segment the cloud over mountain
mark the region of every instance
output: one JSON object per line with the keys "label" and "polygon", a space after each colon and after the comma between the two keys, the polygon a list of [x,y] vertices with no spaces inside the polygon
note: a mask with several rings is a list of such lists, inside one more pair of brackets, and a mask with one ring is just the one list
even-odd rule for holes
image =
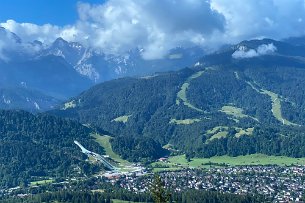
{"label": "cloud over mountain", "polygon": [[135,48],[143,49],[142,56],[146,59],[155,59],[163,57],[170,49],[179,46],[187,47],[197,45],[209,50],[212,50],[221,44],[230,43],[234,43],[246,39],[266,37],[277,39],[293,36],[305,35],[305,5],[304,0],[229,0],[212,0],[208,1],[202,0],[162,0],[164,1],[145,0],[141,1],[135,0],[109,0],[102,4],[91,5],[87,3],[78,3],[79,20],[75,24],[62,27],[54,25],[46,24],[41,26],[29,23],[18,23],[12,20],[0,24],[2,26],[18,35],[25,41],[32,41],[37,39],[46,43],[54,41],[57,37],[61,37],[69,41],[77,41],[89,46],[101,49],[106,53],[117,54],[121,54]]}
{"label": "cloud over mountain", "polygon": [[30,53],[35,51],[37,48],[34,44],[25,43],[21,43],[21,39],[13,33],[12,33],[5,29],[1,27],[0,28],[0,60],[6,61],[6,62],[10,60],[10,56],[12,52],[20,51],[19,52],[19,53],[22,52],[25,54],[30,54]]}
{"label": "cloud over mountain", "polygon": [[268,44],[263,44],[257,47],[257,49],[249,49],[249,50],[245,47],[244,46],[240,46],[238,50],[235,51],[232,55],[232,57],[236,59],[249,58],[257,57],[259,56],[271,54],[277,51],[276,45],[275,47],[273,43],[272,43]]}
{"label": "cloud over mountain", "polygon": [[7,20],[6,22],[2,23],[0,23],[0,27],[1,26],[14,33],[21,37],[24,42],[31,42],[35,40],[37,40],[49,44],[47,43],[52,43],[56,38],[61,37],[69,41],[77,40],[76,36],[77,32],[76,28],[77,27],[68,25],[64,27],[60,27],[55,25],[47,24],[42,25],[38,25],[30,23],[20,23],[16,22],[13,20]]}
{"label": "cloud over mountain", "polygon": [[88,38],[88,42],[93,45],[97,46],[114,53],[131,49],[136,45],[140,48],[144,48],[143,57],[148,59],[155,58],[159,58],[166,54],[169,49],[177,46],[204,45],[206,40],[215,32],[223,32],[225,20],[221,14],[211,8],[209,3],[205,1],[191,0],[181,0],[177,1],[169,0],[165,0],[161,2],[157,1],[149,0],[142,1],[134,0],[127,1],[123,0],[111,0],[101,5],[92,5],[80,3],[78,7],[79,8],[80,20],[77,26],[83,30],[89,30],[90,34]]}
{"label": "cloud over mountain", "polygon": [[286,38],[286,37],[304,35],[305,33],[305,4],[304,0],[245,0],[211,0],[212,8],[224,15],[226,20],[226,30],[225,35],[230,38],[230,41],[239,41],[247,39],[265,37],[277,39]]}

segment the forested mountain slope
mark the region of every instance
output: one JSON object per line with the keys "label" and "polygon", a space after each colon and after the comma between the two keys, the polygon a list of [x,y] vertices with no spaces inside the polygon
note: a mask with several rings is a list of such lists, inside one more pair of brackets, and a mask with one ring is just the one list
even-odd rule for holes
{"label": "forested mountain slope", "polygon": [[305,65],[303,55],[304,47],[267,39],[263,40],[246,41],[208,56],[203,57],[201,61],[191,68],[186,68],[180,71],[159,74],[143,78],[126,78],[103,83],[92,88],[63,105],[61,109],[52,113],[76,119],[83,123],[87,123],[105,129],[117,137],[114,141],[114,149],[122,155],[127,155],[119,149],[123,147],[125,143],[117,144],[116,140],[120,139],[126,136],[131,136],[135,139],[142,137],[149,137],[163,145],[169,144],[173,147],[192,156],[202,156],[206,157],[226,154],[235,156],[242,154],[260,153],[292,156],[296,157],[305,156],[304,142],[305,108],[304,96],[305,90]]}
{"label": "forested mountain slope", "polygon": [[0,146],[0,186],[4,187],[14,187],[20,185],[26,185],[35,180],[54,178],[58,177],[63,178],[78,176],[81,174],[90,174],[96,171],[100,166],[92,165],[85,161],[87,157],[82,154],[80,149],[73,143],[75,139],[91,150],[102,154],[104,151],[97,143],[93,141],[90,135],[91,130],[78,123],[55,117],[43,114],[35,115],[22,111],[0,111],[0,135],[1,139]]}
{"label": "forested mountain slope", "polygon": [[33,90],[25,87],[2,87],[4,88],[0,88],[0,109],[21,109],[26,110],[31,112],[49,110],[54,108],[58,105],[59,105],[61,101],[53,97],[49,96],[46,95],[38,91]]}
{"label": "forested mountain slope", "polygon": [[[170,50],[168,54],[162,59],[148,60],[143,59],[142,54],[142,49],[133,49],[123,54],[116,55],[103,53],[107,50],[101,50],[94,47],[85,46],[77,42],[68,42],[61,38],[57,38],[54,42],[50,44],[41,42],[36,40],[32,42],[22,41],[20,37],[6,29],[0,26],[0,40],[10,42],[8,47],[1,47],[0,64],[0,89],[13,89],[13,91],[18,91],[18,95],[24,97],[20,99],[15,95],[0,92],[0,109],[20,109],[38,112],[49,110],[58,104],[67,99],[78,94],[99,82],[107,81],[112,79],[129,76],[138,76],[150,74],[159,71],[178,70],[179,68],[191,65],[197,61],[205,52],[199,47],[178,47]],[[28,93],[29,91],[42,93],[33,95]],[[40,108],[32,104],[36,102]]]}

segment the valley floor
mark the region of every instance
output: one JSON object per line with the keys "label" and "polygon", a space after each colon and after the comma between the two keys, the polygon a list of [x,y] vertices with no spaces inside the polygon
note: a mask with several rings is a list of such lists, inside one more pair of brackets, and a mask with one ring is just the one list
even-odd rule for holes
{"label": "valley floor", "polygon": [[290,166],[291,165],[305,165],[305,158],[294,158],[282,156],[270,156],[262,154],[251,154],[253,155],[239,156],[235,157],[225,156],[217,156],[209,158],[193,158],[187,161],[185,155],[173,156],[166,159],[162,159],[162,161],[157,161],[151,164],[154,172],[166,171],[179,170],[186,168],[208,168],[218,166],[216,167],[239,166],[264,165]]}
{"label": "valley floor", "polygon": [[[104,147],[106,154],[117,166],[119,170],[112,172],[108,172],[102,171],[94,177],[75,177],[59,182],[51,178],[46,178],[33,182],[28,186],[27,193],[24,193],[25,190],[20,187],[12,188],[4,190],[0,190],[0,195],[23,195],[28,196],[34,190],[35,192],[37,187],[43,191],[46,188],[56,188],[56,190],[61,190],[80,183],[85,187],[93,192],[104,193],[104,187],[99,188],[96,184],[94,188],[85,184],[86,180],[92,183],[92,179],[99,182],[99,184],[110,184],[115,187],[125,189],[133,194],[147,194],[153,179],[154,173],[158,173],[161,177],[165,184],[171,192],[181,192],[190,189],[208,191],[217,191],[222,193],[226,193],[242,195],[246,194],[262,196],[266,200],[274,202],[298,201],[302,199],[305,188],[305,158],[292,158],[281,156],[269,156],[261,154],[255,154],[235,157],[223,156],[207,158],[194,158],[187,160],[184,155],[171,156],[167,158],[163,158],[146,166],[129,162],[121,158],[120,156],[113,152],[110,141],[111,137],[94,134],[93,136],[100,145]],[[113,202],[125,202],[120,200],[114,199]]]}

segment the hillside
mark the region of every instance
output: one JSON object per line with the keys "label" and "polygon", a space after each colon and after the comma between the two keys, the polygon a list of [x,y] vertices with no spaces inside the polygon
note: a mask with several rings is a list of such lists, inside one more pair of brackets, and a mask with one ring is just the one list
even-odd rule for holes
{"label": "hillside", "polygon": [[85,174],[91,174],[97,171],[101,167],[97,165],[90,165],[86,160],[87,157],[83,155],[77,146],[72,141],[77,140],[89,149],[102,154],[104,151],[90,136],[91,131],[87,128],[77,123],[70,121],[43,114],[35,115],[22,111],[2,111],[0,113],[0,133],[1,137],[0,150],[0,184],[1,188],[15,187],[21,185],[29,185],[31,181],[50,180],[57,178],[79,177]]}
{"label": "hillside", "polygon": [[[39,112],[51,109],[51,106],[55,106],[60,103],[59,100],[63,101],[79,94],[90,87],[100,82],[122,77],[152,74],[157,71],[174,70],[193,64],[203,55],[203,50],[198,47],[185,48],[181,47],[173,48],[169,52],[163,59],[147,60],[143,59],[141,50],[136,48],[128,52],[120,55],[106,54],[102,50],[92,47],[85,46],[77,42],[69,42],[59,37],[52,43],[44,43],[37,40],[30,42],[24,41],[14,33],[0,26],[0,40],[9,42],[9,46],[1,47],[0,60],[0,89],[5,89],[9,88],[18,91],[18,96],[5,94],[0,94],[0,98],[5,96],[5,100],[10,100],[12,104],[8,105],[4,104],[0,106],[6,109],[21,109]],[[50,106],[47,101],[37,102],[40,100],[45,100],[46,96],[54,100]],[[35,92],[41,92],[42,94],[29,95],[28,91]],[[37,109],[37,105],[31,105],[35,102],[42,108]],[[29,99],[19,99],[20,95]],[[30,100],[34,102],[28,102]]]}
{"label": "hillside", "polygon": [[[305,65],[303,57],[304,47],[287,43],[264,39],[262,40],[246,41],[208,56],[203,57],[201,61],[191,68],[186,68],[180,71],[156,74],[150,77],[118,79],[100,84],[84,92],[62,106],[60,110],[53,111],[55,114],[76,119],[83,123],[90,124],[104,129],[120,139],[120,137],[131,136],[136,140],[142,137],[151,138],[163,145],[169,144],[174,148],[190,156],[207,157],[226,154],[234,156],[256,153],[291,156],[296,157],[305,156],[304,142],[305,108],[304,98],[305,86]],[[124,156],[128,156],[118,148],[126,147],[123,143],[113,149]]]}
{"label": "hillside", "polygon": [[0,108],[3,109],[21,109],[33,112],[40,111],[44,111],[52,109],[59,105],[62,101],[50,96],[46,96],[46,95],[38,91],[32,90],[25,87],[2,87],[4,88],[0,88]]}

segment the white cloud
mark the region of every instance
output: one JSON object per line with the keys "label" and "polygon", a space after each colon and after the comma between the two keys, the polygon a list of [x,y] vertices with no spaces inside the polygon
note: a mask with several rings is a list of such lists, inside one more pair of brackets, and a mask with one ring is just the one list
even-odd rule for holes
{"label": "white cloud", "polygon": [[35,24],[29,23],[18,23],[13,20],[7,20],[6,22],[2,23],[0,23],[0,27],[1,26],[14,33],[21,37],[24,42],[31,42],[35,40],[38,40],[45,43],[52,43],[56,38],[60,37],[64,38],[69,41],[77,40],[76,37],[77,33],[77,29],[73,26],[71,26],[59,27],[54,25],[48,24],[42,25],[40,26]]}
{"label": "white cloud", "polygon": [[273,43],[269,43],[271,44],[264,44],[260,45],[257,49],[248,49],[244,46],[240,46],[238,50],[235,51],[232,55],[233,58],[238,59],[247,58],[251,58],[260,56],[265,55],[269,55],[275,53],[277,50],[276,45],[275,47]]}
{"label": "white cloud", "polygon": [[92,46],[102,50],[107,53],[120,54],[135,48],[144,48],[143,57],[146,59],[154,59],[163,57],[170,49],[179,46],[191,46],[198,45],[206,49],[212,50],[218,46],[227,43],[237,43],[242,40],[264,37],[278,39],[294,36],[305,35],[305,5],[304,0],[187,0],[164,0],[160,1],[152,0],[109,0],[101,4],[92,5],[87,3],[78,3],[79,20],[75,24],[62,27],[48,24],[42,25],[37,25],[29,23],[18,23],[13,20],[8,20],[0,25],[17,34],[25,41],[39,40],[46,43],[52,43],[56,38],[61,37],[69,41],[78,41],[88,46]]}
{"label": "white cloud", "polygon": [[6,45],[3,41],[0,41],[0,60],[7,61],[5,62],[9,61],[9,57],[7,56],[6,55],[4,52]]}
{"label": "white cloud", "polygon": [[18,43],[19,39],[15,37],[12,33],[8,32],[4,29],[1,29],[0,27],[0,60],[7,61],[11,60],[10,59],[7,52],[9,52],[11,50],[15,50],[18,45]]}
{"label": "white cloud", "polygon": [[23,43],[19,37],[13,33],[5,29],[1,28],[0,29],[0,60],[7,62],[10,61],[13,56],[17,54],[22,54],[23,56],[28,55],[26,56],[32,55],[41,49],[41,46],[37,44],[33,43]]}
{"label": "white cloud", "polygon": [[305,4],[304,0],[228,0],[211,0],[212,9],[213,8],[225,16],[226,22],[226,30],[225,35],[230,38],[224,38],[224,41],[236,42],[247,39],[258,38],[264,37],[278,39],[294,36],[305,35],[305,25],[302,21],[305,17]]}
{"label": "white cloud", "polygon": [[144,48],[143,57],[147,59],[160,58],[166,54],[170,48],[181,45],[185,46],[204,45],[206,41],[215,31],[223,31],[224,27],[224,20],[223,16],[211,9],[209,2],[200,0],[163,0],[162,2],[153,0],[146,0],[142,1],[134,0],[108,0],[105,4],[99,5],[91,5],[84,3],[79,3],[78,7],[80,19],[77,25],[81,30],[86,30],[86,34],[90,36],[86,42],[90,45],[98,47],[110,53],[116,53],[125,52],[136,47]]}
{"label": "white cloud", "polygon": [[260,45],[257,49],[257,53],[260,55],[264,55],[271,54],[277,51],[276,45],[275,47],[273,43],[269,43],[271,44],[264,44]]}
{"label": "white cloud", "polygon": [[64,27],[53,26],[49,24],[40,26],[29,23],[18,23],[12,20],[2,23],[0,25],[22,37],[23,41],[29,41],[38,40],[49,44],[59,36],[69,41],[78,41],[86,45],[102,49],[105,53],[120,54],[135,48],[144,48],[143,57],[147,59],[154,59],[163,57],[170,49],[179,46],[192,46],[196,45],[209,46],[208,39],[216,32],[223,32],[225,20],[221,14],[211,8],[208,1],[196,0],[163,0],[162,2],[153,0],[146,0],[142,1],[134,0],[108,0],[106,3],[98,5],[92,5],[85,3],[79,3],[78,6],[79,19],[75,24]]}

